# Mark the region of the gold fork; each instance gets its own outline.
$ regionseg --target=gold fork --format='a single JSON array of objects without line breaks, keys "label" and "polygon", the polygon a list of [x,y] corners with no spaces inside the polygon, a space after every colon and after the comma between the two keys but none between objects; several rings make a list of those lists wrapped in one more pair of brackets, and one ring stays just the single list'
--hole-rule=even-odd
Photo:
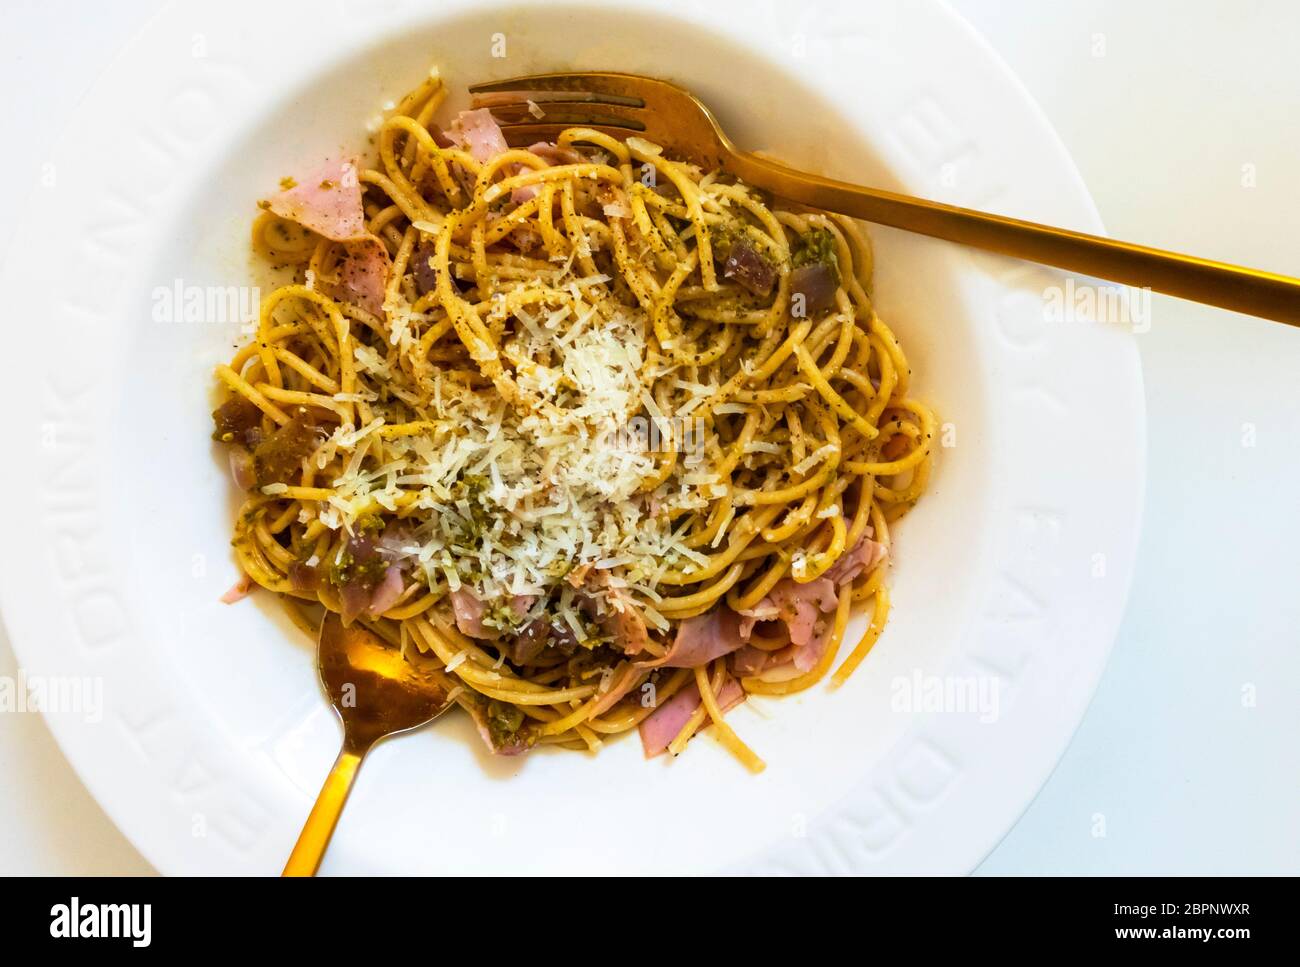
[{"label": "gold fork", "polygon": [[869,188],[812,175],[737,149],[707,107],[685,89],[666,81],[644,76],[607,72],[538,74],[471,86],[475,107],[488,107],[500,122],[508,144],[517,145],[552,139],[567,127],[590,127],[621,139],[635,135],[667,148],[707,170],[723,169],[749,184],[798,203],[1002,254],[1290,324],[1300,326],[1300,279]]}]

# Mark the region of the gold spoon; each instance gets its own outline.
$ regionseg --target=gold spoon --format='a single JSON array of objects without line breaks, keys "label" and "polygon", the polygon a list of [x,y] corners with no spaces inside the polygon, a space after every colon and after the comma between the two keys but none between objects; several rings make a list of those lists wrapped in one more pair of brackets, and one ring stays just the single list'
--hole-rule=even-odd
[{"label": "gold spoon", "polygon": [[501,124],[507,143],[518,146],[556,138],[565,128],[586,126],[623,140],[633,135],[670,148],[709,171],[720,168],[759,188],[808,206],[1069,270],[1269,319],[1300,327],[1300,279],[931,201],[819,177],[737,149],[707,107],[686,90],[667,81],[645,76],[606,72],[532,75],[470,86],[474,107],[488,107]]},{"label": "gold spoon", "polygon": [[344,727],[343,747],[325,782],[284,869],[283,876],[315,876],[365,754],[382,738],[423,726],[454,704],[448,697],[452,686],[443,670],[409,661],[376,634],[357,624],[344,627],[338,614],[328,611],[321,627],[318,645],[318,668],[322,682]]}]

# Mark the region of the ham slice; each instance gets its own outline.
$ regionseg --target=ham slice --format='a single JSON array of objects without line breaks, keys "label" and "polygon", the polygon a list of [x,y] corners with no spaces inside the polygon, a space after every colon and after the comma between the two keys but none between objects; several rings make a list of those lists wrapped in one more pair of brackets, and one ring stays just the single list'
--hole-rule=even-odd
[{"label": "ham slice", "polygon": [[232,604],[237,602],[248,596],[253,586],[252,578],[246,574],[242,574],[237,582],[221,596],[220,601],[225,604]]},{"label": "ham slice", "polygon": [[774,652],[764,652],[755,648],[756,656],[745,650],[735,653],[732,672],[740,678],[755,677],[765,682],[776,683],[796,678],[815,667],[824,655],[826,645],[829,640],[829,631],[827,627],[807,646],[788,645]]},{"label": "ham slice", "polygon": [[456,625],[461,633],[469,637],[483,639],[492,639],[496,637],[495,633],[484,627],[482,620],[486,610],[484,603],[473,593],[462,587],[450,593]]},{"label": "ham slice", "polygon": [[339,587],[340,611],[340,617],[345,627],[349,625],[368,608],[371,600],[371,589],[365,586],[364,581],[354,580],[345,583]]},{"label": "ham slice", "polygon": [[[364,613],[376,616],[391,607],[403,591],[402,566],[388,562],[388,556],[375,538],[365,533],[357,532],[348,540],[347,555],[342,562],[346,564],[346,578],[339,588],[340,616],[345,627]],[[379,572],[381,564],[385,570]]]},{"label": "ham slice", "polygon": [[229,464],[233,481],[242,490],[251,490],[256,484],[256,473],[252,453],[246,448],[238,444],[231,444],[229,448]]},{"label": "ham slice", "polygon": [[[494,755],[509,756],[517,756],[526,753],[536,742],[537,732],[518,711],[507,707],[503,703],[487,702],[482,705],[474,704],[469,710],[477,730],[485,745]],[[507,734],[501,733],[499,729],[495,739],[493,732],[493,707],[498,709],[497,715],[515,716],[516,721],[509,724],[514,725],[514,730]]]},{"label": "ham slice", "polygon": [[489,110],[485,108],[460,112],[447,135],[457,144],[464,148],[480,163],[486,163],[510,148],[499,126]]},{"label": "ham slice", "polygon": [[[483,109],[460,112],[448,136],[481,163],[486,163],[510,149],[504,134],[489,110]],[[544,142],[540,142],[527,149],[551,165],[576,163],[582,159],[571,149],[566,149]],[[511,199],[516,205],[530,200],[540,194],[540,185],[530,185],[512,189]],[[506,174],[516,174],[523,166],[512,166]]]},{"label": "ham slice", "polygon": [[553,143],[547,142],[536,142],[527,149],[544,160],[551,166],[557,166],[583,163],[583,158],[575,149],[568,147],[560,147]]},{"label": "ham slice", "polygon": [[[526,150],[547,162],[548,167],[582,163],[583,159],[573,148],[561,147],[549,142],[537,142]],[[530,185],[512,189],[511,200],[517,204],[521,204],[537,196],[541,191],[541,185]]]},{"label": "ham slice", "polygon": [[378,239],[369,237],[360,240],[345,242],[345,254],[339,267],[339,281],[327,287],[334,297],[358,306],[377,316],[383,316],[387,279],[391,263],[387,250]]},{"label": "ham slice", "polygon": [[342,158],[330,158],[293,185],[268,199],[268,207],[276,215],[344,245],[345,253],[339,269],[339,281],[327,287],[328,294],[361,307],[376,315],[382,314],[390,258],[384,244],[366,230],[361,187],[355,162]]},{"label": "ham slice", "polygon": [[753,608],[741,612],[746,620],[740,627],[741,636],[747,640],[755,622],[781,619],[787,624],[791,642],[798,646],[808,645],[815,636],[819,612],[833,611],[839,601],[835,584],[824,576],[803,584],[788,578],[781,581]]},{"label": "ham slice", "polygon": [[386,569],[383,579],[374,587],[368,607],[369,613],[373,616],[381,615],[394,605],[401,596],[404,590],[401,568],[391,565]]},{"label": "ham slice", "polygon": [[582,609],[620,644],[625,655],[635,655],[645,650],[649,642],[649,633],[644,618],[625,589],[610,582],[608,573],[600,570],[592,570],[583,573],[578,585],[587,585],[581,599]]},{"label": "ham slice", "polygon": [[[497,629],[484,626],[483,619],[487,609],[486,605],[478,596],[462,586],[450,595],[456,624],[461,633],[469,637],[495,641],[501,636]],[[537,600],[536,595],[513,595],[510,600],[510,606],[514,613],[521,619],[527,615]],[[543,636],[542,644],[546,643]],[[545,619],[539,619],[544,623]]]},{"label": "ham slice", "polygon": [[341,158],[330,158],[303,177],[295,180],[295,185],[269,198],[269,209],[280,217],[298,224],[334,241],[348,241],[365,237],[366,231],[361,189],[354,162]]},{"label": "ham slice", "polygon": [[802,674],[808,672],[815,668],[823,656],[830,637],[831,629],[829,624],[823,623],[809,640],[802,645],[792,645],[792,662],[795,669]]},{"label": "ham slice", "polygon": [[855,581],[860,574],[870,571],[887,556],[887,547],[870,539],[870,529],[857,543],[854,548],[842,555],[822,576],[841,586]]},{"label": "ham slice", "polygon": [[305,562],[295,561],[290,564],[287,569],[287,576],[293,589],[304,592],[314,592],[318,589],[320,581],[320,574],[316,566],[310,565]]},{"label": "ham slice", "polygon": [[[793,656],[796,650],[793,645],[770,657],[767,665],[758,673],[754,677],[768,683],[781,683],[798,677],[804,673],[793,660]],[[815,667],[815,662],[809,667]]]},{"label": "ham slice", "polygon": [[601,622],[616,638],[622,645],[625,654],[634,655],[644,651],[649,641],[648,628],[643,618],[630,597],[622,588],[610,587],[606,593],[606,602],[610,612],[603,616]]},{"label": "ham slice", "polygon": [[770,653],[751,645],[746,645],[732,654],[732,672],[738,676],[750,676],[759,674],[767,663]]},{"label": "ham slice", "polygon": [[748,641],[756,624],[762,621],[771,621],[780,619],[780,609],[768,598],[763,598],[753,608],[742,610],[739,625],[739,632],[742,640]]},{"label": "ham slice", "polygon": [[[792,647],[790,656],[794,668],[803,673],[814,668],[822,656],[829,638],[829,629],[821,618],[821,613],[834,611],[838,604],[838,591],[834,582],[824,575],[812,581],[801,584],[788,578],[781,581],[754,608],[744,611],[739,630],[742,638],[747,639],[756,622],[780,619],[786,623]],[[784,657],[769,656],[768,660],[759,666],[759,672],[785,663]],[[745,659],[747,664],[752,661],[750,656]]]},{"label": "ham slice", "polygon": [[[696,684],[692,683],[675,694],[642,722],[639,727],[645,758],[652,758],[664,752],[701,703],[702,699]],[[724,713],[744,700],[745,694],[739,683],[732,679],[727,679],[717,696],[719,706]]]},{"label": "ham slice", "polygon": [[765,297],[770,293],[777,275],[776,268],[765,256],[761,254],[746,240],[739,240],[731,245],[730,250],[723,263],[722,274],[725,278],[734,281],[755,295]]},{"label": "ham slice", "polygon": [[690,668],[697,667],[742,648],[746,644],[740,628],[740,617],[728,607],[719,605],[706,614],[690,618],[682,622],[669,652],[655,664],[677,668]]}]

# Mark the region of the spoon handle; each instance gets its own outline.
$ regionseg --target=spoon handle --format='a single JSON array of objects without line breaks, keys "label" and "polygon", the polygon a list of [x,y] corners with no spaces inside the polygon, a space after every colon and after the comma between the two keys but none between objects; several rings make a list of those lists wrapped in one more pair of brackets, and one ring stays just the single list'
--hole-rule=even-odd
[{"label": "spoon handle", "polygon": [[366,751],[353,751],[344,746],[325,781],[282,873],[283,877],[315,876],[331,838]]}]

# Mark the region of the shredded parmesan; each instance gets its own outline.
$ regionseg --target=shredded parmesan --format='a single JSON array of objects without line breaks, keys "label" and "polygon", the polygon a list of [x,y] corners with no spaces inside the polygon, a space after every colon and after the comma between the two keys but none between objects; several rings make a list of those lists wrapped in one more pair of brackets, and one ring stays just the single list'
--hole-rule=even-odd
[{"label": "shredded parmesan", "polygon": [[[707,500],[694,486],[720,486],[716,474],[691,471],[686,463],[654,496],[656,515],[642,484],[657,471],[656,456],[627,427],[648,413],[667,435],[669,421],[645,389],[640,375],[646,354],[644,312],[625,308],[601,317],[596,306],[609,304],[604,292],[589,301],[584,294],[605,287],[610,277],[594,275],[566,280],[573,303],[517,312],[522,327],[500,350],[513,364],[519,386],[541,402],[531,407],[508,406],[495,392],[469,388],[432,373],[428,393],[434,402],[411,427],[382,435],[383,464],[366,463],[387,425],[382,404],[364,425],[342,424],[317,453],[322,467],[338,456],[344,463],[318,519],[326,526],[351,531],[358,518],[378,508],[396,512],[400,500],[428,512],[410,517],[409,554],[428,580],[454,591],[467,586],[487,600],[546,593],[571,570],[586,567],[609,573],[624,569],[639,576],[638,594],[649,597],[658,573],[708,559],[671,528],[668,509],[699,509]],[[404,342],[420,331],[408,304],[398,297],[387,306],[397,342]],[[371,347],[356,345],[354,356],[358,372],[382,378],[395,371],[387,358]],[[587,634],[577,601],[569,593],[554,612],[581,639]],[[337,401],[375,402],[372,391],[333,394]],[[692,399],[703,400],[717,387],[689,383]],[[645,618],[657,628],[668,624],[656,611]]]}]

